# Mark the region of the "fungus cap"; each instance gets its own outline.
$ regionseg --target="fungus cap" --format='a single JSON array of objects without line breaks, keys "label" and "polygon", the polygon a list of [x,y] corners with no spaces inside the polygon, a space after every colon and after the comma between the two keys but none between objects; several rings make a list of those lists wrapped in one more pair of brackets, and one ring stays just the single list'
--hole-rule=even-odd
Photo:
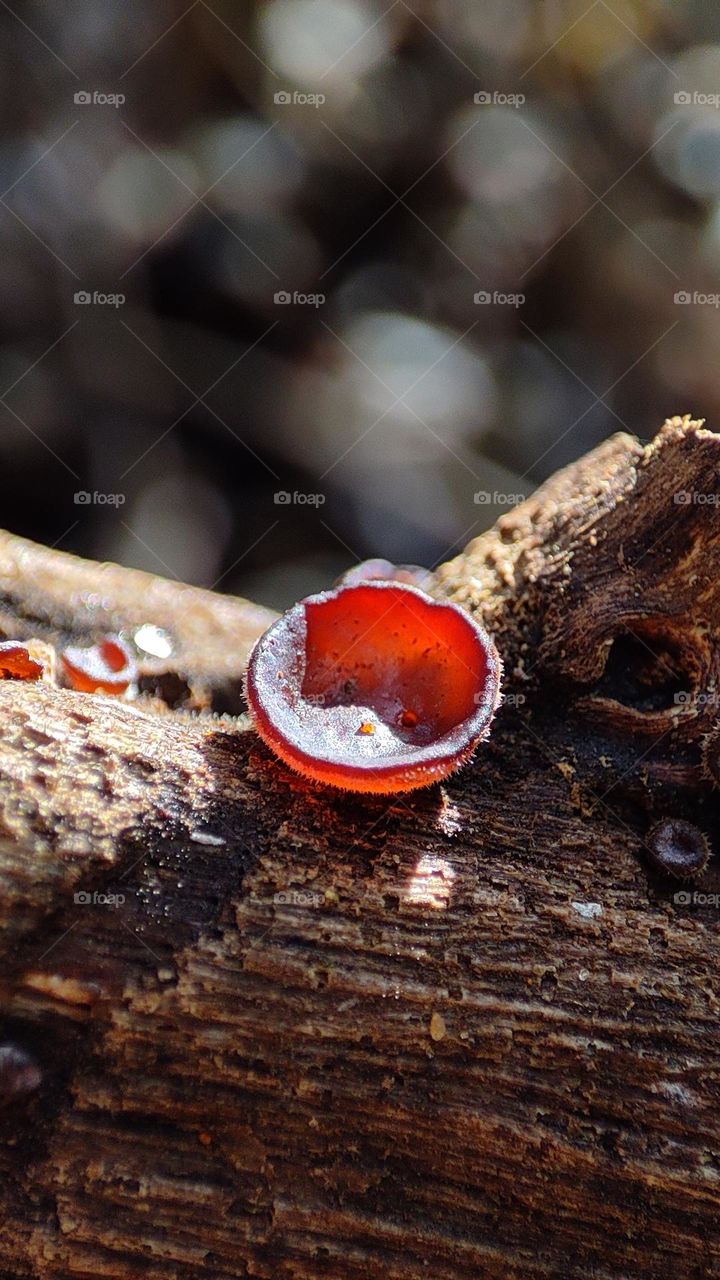
[{"label": "fungus cap", "polygon": [[249,660],[246,683],[247,700],[257,730],[269,747],[295,770],[316,781],[349,790],[386,793],[406,791],[431,784],[464,764],[488,732],[500,695],[501,661],[491,638],[471,617],[455,605],[437,602],[415,587],[383,580],[342,587],[304,599],[282,616],[257,642]]},{"label": "fungus cap", "polygon": [[680,818],[664,818],[655,824],[648,832],[645,838],[645,846],[651,862],[660,871],[679,879],[690,879],[701,874],[707,864],[710,854],[710,848],[706,836],[693,824]]},{"label": "fungus cap", "polygon": [[61,655],[62,670],[68,685],[77,691],[95,693],[100,692],[117,695],[124,694],[137,675],[136,666],[128,647],[119,636],[110,636],[87,648],[71,646],[64,649]]},{"label": "fungus cap", "polygon": [[0,643],[0,680],[8,679],[36,681],[42,678],[44,670],[43,665],[32,656],[26,645],[13,641],[5,641]]}]

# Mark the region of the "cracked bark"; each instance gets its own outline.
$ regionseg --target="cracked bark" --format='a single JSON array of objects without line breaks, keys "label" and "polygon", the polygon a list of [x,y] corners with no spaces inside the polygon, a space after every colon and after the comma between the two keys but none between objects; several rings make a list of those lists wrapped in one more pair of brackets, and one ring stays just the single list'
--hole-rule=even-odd
[{"label": "cracked bark", "polygon": [[[707,768],[716,738],[720,544],[720,437],[675,418],[648,448],[620,435],[557,476],[435,575],[433,591],[474,611],[495,635],[506,665],[506,699],[488,745],[451,781],[405,798],[360,797],[309,787],[272,758],[243,720],[211,715],[238,709],[247,649],[273,615],[248,604],[0,537],[0,633],[61,643],[152,621],[174,635],[172,662],[147,664],[145,696],[131,704],[41,684],[0,683],[0,929],[3,1041],[29,1052],[42,1071],[40,1086],[25,1094],[0,1058],[0,1229],[3,1275],[11,1279],[284,1277],[343,1280],[683,1277],[720,1276],[720,1068],[717,1041],[720,874],[714,857],[698,887],[710,901],[674,902],[678,888],[647,867],[642,840],[650,823],[668,813],[698,823],[718,849],[717,792]],[[174,710],[158,697],[172,677]],[[111,901],[76,901],[97,892]]]}]

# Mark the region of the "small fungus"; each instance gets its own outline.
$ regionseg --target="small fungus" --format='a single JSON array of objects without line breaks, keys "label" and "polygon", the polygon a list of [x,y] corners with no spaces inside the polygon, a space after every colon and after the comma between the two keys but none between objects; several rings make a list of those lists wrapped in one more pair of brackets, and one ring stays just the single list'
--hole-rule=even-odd
[{"label": "small fungus", "polygon": [[466,612],[451,604],[436,602],[417,588],[383,579],[341,587],[304,599],[279,619],[257,642],[249,660],[246,689],[248,704],[257,730],[269,747],[291,767],[315,781],[354,791],[386,793],[408,791],[443,778],[468,761],[480,741],[487,736],[500,695],[501,662],[491,638]]},{"label": "small fungus", "polygon": [[173,642],[169,633],[162,628],[150,623],[145,623],[136,630],[133,637],[136,647],[145,654],[158,659],[166,659],[170,657],[173,651]]},{"label": "small fungus", "polygon": [[684,820],[675,818],[665,818],[653,826],[645,837],[645,845],[650,861],[656,869],[677,879],[690,879],[700,874],[706,867],[710,854],[707,838],[696,826]]},{"label": "small fungus", "polygon": [[33,658],[25,645],[14,641],[0,642],[0,679],[24,680],[35,681],[39,680],[44,676],[44,665]]},{"label": "small fungus", "polygon": [[336,581],[335,586],[354,586],[370,581],[391,581],[418,587],[423,590],[428,589],[432,576],[431,571],[420,566],[412,565],[395,565],[390,561],[380,558],[374,558],[362,562],[345,571]]},{"label": "small fungus", "polygon": [[119,637],[107,637],[89,648],[71,647],[64,649],[61,655],[62,671],[70,687],[81,692],[100,692],[122,696],[137,677],[136,665],[128,648]]}]

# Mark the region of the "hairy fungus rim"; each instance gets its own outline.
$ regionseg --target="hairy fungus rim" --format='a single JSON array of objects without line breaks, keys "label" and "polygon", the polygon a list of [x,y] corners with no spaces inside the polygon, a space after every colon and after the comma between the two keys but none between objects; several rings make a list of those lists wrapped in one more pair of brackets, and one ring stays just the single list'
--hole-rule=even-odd
[{"label": "hairy fungus rim", "polygon": [[[388,792],[410,790],[429,785],[466,764],[481,741],[488,735],[500,698],[502,663],[491,636],[465,610],[450,602],[434,600],[418,587],[384,580],[374,580],[355,585],[340,586],[305,598],[288,611],[259,638],[250,654],[245,681],[247,699],[256,728],[267,745],[293,769],[319,782],[348,790]],[[267,678],[257,671],[272,635],[282,635],[296,624],[302,629],[306,624],[308,607],[327,605],[347,593],[360,594],[367,591],[387,593],[390,597],[412,597],[430,614],[452,614],[468,629],[482,654],[483,674],[481,690],[473,709],[449,731],[425,745],[415,747],[405,754],[386,757],[383,762],[345,760],[318,745],[309,750],[288,739],[272,718],[264,694]]]}]

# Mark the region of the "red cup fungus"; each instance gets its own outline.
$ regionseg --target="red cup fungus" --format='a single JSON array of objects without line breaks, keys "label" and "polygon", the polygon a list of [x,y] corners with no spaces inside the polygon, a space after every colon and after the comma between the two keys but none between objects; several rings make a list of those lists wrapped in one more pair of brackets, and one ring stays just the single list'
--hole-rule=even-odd
[{"label": "red cup fungus", "polygon": [[501,661],[491,638],[472,618],[454,604],[436,602],[417,588],[384,579],[365,581],[308,597],[289,610],[258,640],[249,660],[246,683],[247,700],[257,731],[269,747],[292,768],[315,781],[352,791],[390,793],[426,786],[464,765],[487,734],[500,697]]},{"label": "red cup fungus", "polygon": [[137,677],[136,665],[129,649],[119,637],[107,637],[94,645],[85,649],[72,646],[64,649],[61,655],[61,664],[64,677],[71,688],[77,691],[94,693],[99,692],[117,695],[123,695]]},{"label": "red cup fungus", "polygon": [[0,679],[8,679],[36,681],[41,679],[44,673],[43,664],[34,659],[25,645],[14,641],[0,642]]}]

